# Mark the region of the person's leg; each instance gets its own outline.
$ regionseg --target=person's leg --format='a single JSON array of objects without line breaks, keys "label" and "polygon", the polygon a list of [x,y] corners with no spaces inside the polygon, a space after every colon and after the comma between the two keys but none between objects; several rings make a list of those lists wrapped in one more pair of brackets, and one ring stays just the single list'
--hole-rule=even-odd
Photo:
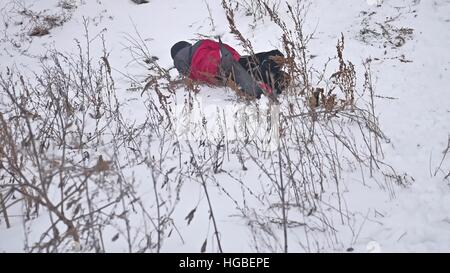
[{"label": "person's leg", "polygon": [[288,74],[281,70],[283,66],[284,55],[278,50],[273,50],[271,51],[258,53],[253,56],[241,56],[239,62],[247,71],[252,77],[258,81],[262,81],[273,89],[275,89],[276,93],[281,93],[286,87],[289,82],[289,78]]},{"label": "person's leg", "polygon": [[250,74],[255,77],[257,75],[254,75],[259,66],[259,61],[255,54],[255,57],[248,55],[245,56],[241,56],[241,57],[239,61],[240,65],[245,68],[249,73]]},{"label": "person's leg", "polygon": [[283,59],[284,55],[278,50],[273,50],[268,52],[264,52],[256,54],[259,62],[259,71],[261,72],[261,76],[263,81],[274,89],[277,93],[281,93],[285,86],[282,84],[285,73],[281,70],[283,65],[278,59]]},{"label": "person's leg", "polygon": [[270,58],[278,56],[284,58],[284,55],[278,50],[273,50],[271,51],[258,53],[253,56],[248,55],[240,57],[239,63],[251,74],[258,80],[262,80],[266,83],[269,83],[269,78],[267,73],[270,72],[277,74],[276,73],[282,68]]}]

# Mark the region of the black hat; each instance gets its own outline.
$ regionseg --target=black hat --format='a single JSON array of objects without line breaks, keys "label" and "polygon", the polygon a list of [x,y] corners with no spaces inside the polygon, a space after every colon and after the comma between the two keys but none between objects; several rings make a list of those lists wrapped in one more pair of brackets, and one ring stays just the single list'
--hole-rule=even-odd
[{"label": "black hat", "polygon": [[181,41],[174,44],[171,49],[171,56],[173,60],[175,56],[175,55],[182,49],[186,47],[191,46],[191,44],[185,41]]}]

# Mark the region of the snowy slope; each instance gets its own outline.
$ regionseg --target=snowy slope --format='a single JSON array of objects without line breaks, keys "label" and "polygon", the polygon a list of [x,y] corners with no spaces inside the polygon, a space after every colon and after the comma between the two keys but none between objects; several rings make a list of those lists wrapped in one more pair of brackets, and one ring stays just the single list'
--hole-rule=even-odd
[{"label": "snowy slope", "polygon": [[[351,174],[344,174],[343,194],[347,210],[352,217],[353,224],[342,225],[334,221],[338,216],[329,209],[323,208],[335,226],[336,232],[321,239],[311,234],[321,245],[309,247],[302,245],[305,239],[300,227],[289,233],[290,251],[346,251],[351,248],[358,252],[378,250],[390,252],[403,251],[450,251],[450,194],[449,181],[444,179],[450,168],[450,159],[443,160],[441,171],[437,171],[450,136],[450,52],[450,1],[388,0],[376,5],[369,1],[321,0],[310,3],[304,32],[315,33],[308,47],[308,52],[315,56],[311,62],[319,67],[336,54],[336,44],[342,33],[345,37],[345,57],[354,63],[358,73],[364,73],[362,61],[372,57],[372,68],[375,91],[375,105],[381,127],[390,141],[383,144],[384,160],[410,183],[405,187],[393,186],[394,196],[374,183],[364,184]],[[0,45],[0,73],[5,73],[6,67],[14,65],[27,76],[39,71],[40,58],[53,48],[63,52],[77,53],[76,40],[85,41],[83,19],[87,19],[90,38],[103,33],[120,100],[124,103],[123,112],[128,123],[144,121],[146,108],[138,92],[129,92],[132,84],[126,74],[142,80],[146,77],[145,68],[132,61],[127,37],[141,35],[150,52],[162,67],[169,68],[172,64],[169,51],[174,42],[181,40],[192,40],[207,36],[222,35],[222,40],[242,52],[243,48],[230,32],[220,1],[205,0],[152,0],[147,4],[137,5],[128,0],[100,1],[76,1],[77,7],[70,11],[66,22],[52,29],[49,35],[34,37],[22,36],[27,26],[13,23],[22,20],[20,15],[15,14],[16,4],[7,0],[1,2],[1,14],[8,26],[2,23]],[[227,252],[282,251],[281,242],[270,243],[275,249],[255,247],[249,222],[241,216],[229,194],[240,204],[245,204],[242,187],[247,186],[261,194],[269,183],[264,175],[251,171],[256,165],[249,163],[249,172],[240,171],[241,165],[235,158],[224,163],[226,169],[247,183],[243,186],[223,173],[216,176],[219,185],[209,185],[214,212],[218,222],[223,250]],[[165,239],[161,252],[199,252],[204,241],[208,239],[206,251],[217,252],[205,196],[200,184],[194,179],[183,184],[180,200],[172,215],[177,228],[173,235]],[[280,29],[266,16],[256,22],[242,11],[236,14],[238,26],[245,37],[251,41],[256,52],[282,47]],[[202,86],[195,98],[212,112],[212,120],[217,109],[231,109],[241,106],[230,89]],[[23,251],[25,229],[19,210],[9,230],[0,220],[0,251]],[[116,252],[128,251],[128,247],[123,240],[110,240],[117,232],[111,227],[105,229],[106,250]],[[36,10],[60,11],[56,0],[22,1],[26,7]],[[400,40],[390,40],[381,34],[386,23],[393,29],[413,29]],[[128,171],[144,183],[151,177],[141,167]],[[264,210],[264,206],[255,197],[247,196],[250,208]],[[93,40],[91,56],[101,56],[100,39]],[[186,99],[186,93],[182,86],[172,98],[180,104]],[[151,188],[146,184],[138,194],[144,198],[153,198]],[[43,216],[34,220],[28,229],[45,225],[47,218]],[[197,208],[192,222],[188,225],[185,218],[193,208]],[[133,215],[133,223],[140,223],[140,215]],[[280,4],[280,14],[285,14],[285,6]],[[267,98],[262,98],[261,104],[267,103]]]}]

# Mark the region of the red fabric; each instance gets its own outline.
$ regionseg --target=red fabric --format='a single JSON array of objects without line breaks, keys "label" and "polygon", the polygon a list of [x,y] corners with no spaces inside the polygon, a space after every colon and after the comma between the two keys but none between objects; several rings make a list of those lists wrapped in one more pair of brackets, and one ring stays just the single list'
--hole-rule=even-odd
[{"label": "red fabric", "polygon": [[258,83],[260,88],[261,88],[265,91],[270,94],[273,92],[272,88],[270,86],[263,82],[260,82]]},{"label": "red fabric", "polygon": [[[199,46],[194,53],[192,57],[190,69],[191,69],[190,78],[194,80],[215,84],[217,81],[216,77],[219,71],[220,59],[220,43],[210,40],[204,40]],[[224,45],[230,52],[235,60],[239,62],[240,56],[233,48],[228,45],[224,44]]]}]

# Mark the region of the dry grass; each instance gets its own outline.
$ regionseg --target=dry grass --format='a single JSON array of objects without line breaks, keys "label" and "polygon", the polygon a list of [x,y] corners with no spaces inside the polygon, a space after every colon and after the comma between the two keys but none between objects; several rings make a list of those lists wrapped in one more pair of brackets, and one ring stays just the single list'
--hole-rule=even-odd
[{"label": "dry grass", "polygon": [[[216,203],[214,190],[230,201],[242,222],[249,226],[255,251],[287,252],[299,249],[309,252],[348,248],[340,239],[338,226],[349,229],[355,242],[359,234],[355,224],[355,215],[346,207],[345,196],[349,176],[365,185],[377,185],[393,196],[397,185],[407,185],[407,177],[383,162],[382,144],[390,140],[381,131],[374,105],[375,91],[371,78],[370,61],[364,63],[365,75],[357,75],[353,64],[345,58],[344,36],[337,41],[337,52],[323,68],[311,67],[307,45],[313,34],[304,34],[303,28],[307,7],[301,0],[294,6],[286,5],[287,18],[282,18],[279,10],[263,1],[254,1],[255,7],[282,29],[281,41],[286,58],[281,60],[290,79],[287,90],[275,100],[269,100],[267,105],[257,100],[239,100],[238,105],[251,112],[241,111],[234,117],[217,110],[217,120],[210,120],[200,112],[200,122],[195,124],[188,120],[198,105],[197,92],[202,88],[197,83],[172,78],[168,70],[161,66],[137,31],[135,35],[128,35],[126,46],[135,62],[148,72],[144,80],[126,74],[132,85],[127,95],[137,97],[145,107],[141,122],[125,119],[125,104],[119,99],[113,76],[114,70],[105,47],[101,56],[90,56],[90,48],[96,39],[90,39],[86,24],[86,41],[78,43],[79,54],[71,55],[54,52],[42,66],[43,73],[29,80],[12,68],[0,74],[0,167],[1,218],[7,220],[9,212],[21,206],[24,226],[31,227],[35,218],[45,216],[45,229],[37,235],[27,234],[24,250],[38,252],[87,251],[108,252],[107,241],[120,242],[130,252],[160,252],[167,238],[174,236],[185,242],[173,215],[178,208],[186,212],[186,224],[192,224],[198,216],[197,209],[202,203],[207,210],[209,227],[205,239],[198,242],[199,251],[228,251],[223,247],[221,222],[217,218],[223,204]],[[232,32],[248,52],[253,53],[251,42],[239,30],[235,15],[236,9],[230,2],[223,0],[222,4]],[[196,206],[179,208],[179,203],[185,198],[182,188],[188,182],[190,187],[198,186],[201,192]],[[182,120],[174,118],[177,109],[182,109],[182,116],[196,137],[184,139],[175,131]],[[175,105],[175,93],[188,92],[182,105]],[[211,123],[220,124],[213,135],[206,128]],[[358,76],[365,80],[363,86],[356,86]],[[233,82],[228,82],[228,88],[238,89]],[[252,131],[255,127],[265,133],[260,135]],[[233,132],[240,137],[231,140],[229,136]]]}]

